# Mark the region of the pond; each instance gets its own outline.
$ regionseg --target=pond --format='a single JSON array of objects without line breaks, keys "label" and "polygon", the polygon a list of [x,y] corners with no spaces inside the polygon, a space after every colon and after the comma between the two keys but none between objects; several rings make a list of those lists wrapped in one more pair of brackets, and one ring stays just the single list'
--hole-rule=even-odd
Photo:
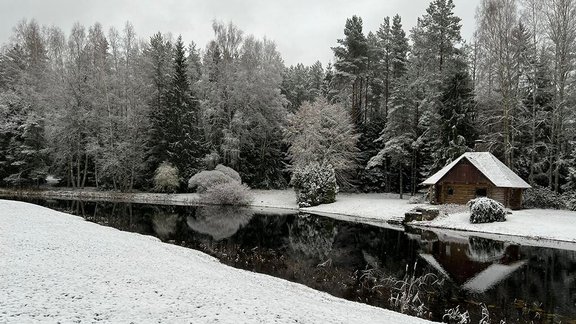
[{"label": "pond", "polygon": [[431,231],[410,229],[403,230],[350,222],[319,216],[280,210],[273,213],[263,213],[247,208],[210,206],[179,206],[102,202],[86,202],[75,200],[28,200],[27,201],[81,216],[89,221],[127,231],[156,236],[165,242],[199,250],[217,258],[223,263],[234,267],[267,274],[303,284],[339,297],[439,321],[459,322],[467,311],[472,323],[478,323],[483,318],[495,323],[504,320],[508,323],[563,323],[576,321],[576,247],[566,243],[565,249],[523,245],[501,237],[497,240],[475,236],[468,233],[438,230]]}]

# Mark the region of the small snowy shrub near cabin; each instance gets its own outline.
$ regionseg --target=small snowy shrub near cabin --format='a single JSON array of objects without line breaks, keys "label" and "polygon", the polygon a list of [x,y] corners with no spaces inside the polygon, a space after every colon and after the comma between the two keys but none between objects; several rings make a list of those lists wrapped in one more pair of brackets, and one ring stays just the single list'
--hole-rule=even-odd
[{"label": "small snowy shrub near cabin", "polygon": [[337,185],[334,168],[330,165],[321,165],[317,162],[313,162],[304,167],[296,168],[293,173],[291,183],[295,190],[296,191],[298,203],[300,207],[308,207],[326,203],[331,203],[335,201],[339,189]]},{"label": "small snowy shrub near cabin", "polygon": [[470,209],[470,223],[480,223],[501,222],[506,220],[505,216],[507,212],[504,206],[499,202],[489,198],[485,197],[481,197],[470,200],[467,205]]},{"label": "small snowy shrub near cabin", "polygon": [[176,192],[179,186],[178,169],[168,162],[164,162],[155,170],[155,175],[153,179],[154,185],[154,191],[161,192]]}]

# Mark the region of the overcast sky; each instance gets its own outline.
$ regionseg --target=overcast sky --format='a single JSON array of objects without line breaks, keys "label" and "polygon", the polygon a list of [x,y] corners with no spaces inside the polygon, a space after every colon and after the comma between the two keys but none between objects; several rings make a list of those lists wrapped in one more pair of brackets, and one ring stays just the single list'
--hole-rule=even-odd
[{"label": "overcast sky", "polygon": [[[202,49],[212,37],[211,23],[215,19],[225,22],[231,21],[247,34],[253,34],[259,37],[266,37],[275,41],[287,66],[300,62],[309,65],[319,60],[324,64],[334,59],[330,47],[335,46],[337,38],[343,38],[343,31],[346,18],[357,15],[363,19],[365,33],[377,30],[384,17],[399,14],[407,34],[428,6],[430,0],[303,0],[287,1],[259,0],[164,0],[160,1],[146,0],[102,0],[96,1],[78,0],[0,0],[0,43],[7,43],[13,28],[22,18],[35,19],[42,25],[55,25],[61,28],[68,34],[75,21],[87,26],[99,21],[106,28],[113,26],[121,31],[126,21],[131,21],[139,37],[146,39],[156,32],[171,33],[175,35],[181,34],[186,44],[194,40]],[[475,26],[474,13],[480,0],[454,0],[456,15],[462,18],[462,34],[465,39],[470,39]]]}]

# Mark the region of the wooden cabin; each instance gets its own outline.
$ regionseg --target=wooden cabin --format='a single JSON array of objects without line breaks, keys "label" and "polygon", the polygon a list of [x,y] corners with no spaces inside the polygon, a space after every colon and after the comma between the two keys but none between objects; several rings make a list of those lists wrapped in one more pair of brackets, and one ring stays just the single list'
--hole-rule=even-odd
[{"label": "wooden cabin", "polygon": [[430,185],[430,203],[445,204],[465,204],[471,199],[476,197],[485,196],[500,202],[505,206],[512,209],[522,209],[522,196],[523,190],[532,187],[489,152],[467,152],[424,181],[423,185]]}]

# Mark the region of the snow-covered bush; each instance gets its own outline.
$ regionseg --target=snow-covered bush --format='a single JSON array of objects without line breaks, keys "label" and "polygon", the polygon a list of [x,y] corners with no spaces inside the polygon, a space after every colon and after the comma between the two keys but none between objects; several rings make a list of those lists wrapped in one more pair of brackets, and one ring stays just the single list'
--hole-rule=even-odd
[{"label": "snow-covered bush", "polygon": [[247,186],[242,184],[242,180],[239,174],[234,169],[221,165],[217,165],[215,170],[207,171],[202,171],[194,175],[189,181],[188,185],[190,189],[194,189],[201,194],[201,201],[212,204],[229,205],[248,205],[253,199],[250,190]]},{"label": "snow-covered bush", "polygon": [[470,223],[481,223],[498,222],[505,221],[506,211],[505,207],[499,202],[489,198],[485,197],[481,197],[470,200],[467,204],[470,209]]},{"label": "snow-covered bush", "polygon": [[300,207],[308,207],[326,203],[331,203],[335,201],[338,190],[334,168],[330,165],[323,166],[316,162],[313,162],[304,167],[296,168],[293,173],[291,183],[296,191],[298,203]]},{"label": "snow-covered bush", "polygon": [[215,167],[215,171],[219,171],[225,174],[231,178],[238,182],[242,182],[241,176],[240,176],[238,172],[231,168],[223,165],[221,164],[219,164]]},{"label": "snow-covered bush", "polygon": [[223,205],[248,205],[252,202],[253,198],[248,187],[247,186],[236,181],[232,181],[230,182],[217,184],[209,187],[206,191],[201,194],[201,200],[207,203]]},{"label": "snow-covered bush", "polygon": [[240,182],[221,171],[215,170],[210,171],[202,171],[198,173],[191,177],[188,183],[188,188],[194,190],[199,193],[206,192],[210,187],[226,183],[233,182]]},{"label": "snow-covered bush", "polygon": [[565,204],[561,196],[557,193],[547,188],[540,187],[536,187],[525,190],[523,197],[523,206],[526,208],[533,208],[556,209],[562,209],[566,208]]},{"label": "snow-covered bush", "polygon": [[154,191],[161,192],[176,192],[179,186],[178,169],[168,162],[163,162],[156,170],[153,180],[154,184]]}]

